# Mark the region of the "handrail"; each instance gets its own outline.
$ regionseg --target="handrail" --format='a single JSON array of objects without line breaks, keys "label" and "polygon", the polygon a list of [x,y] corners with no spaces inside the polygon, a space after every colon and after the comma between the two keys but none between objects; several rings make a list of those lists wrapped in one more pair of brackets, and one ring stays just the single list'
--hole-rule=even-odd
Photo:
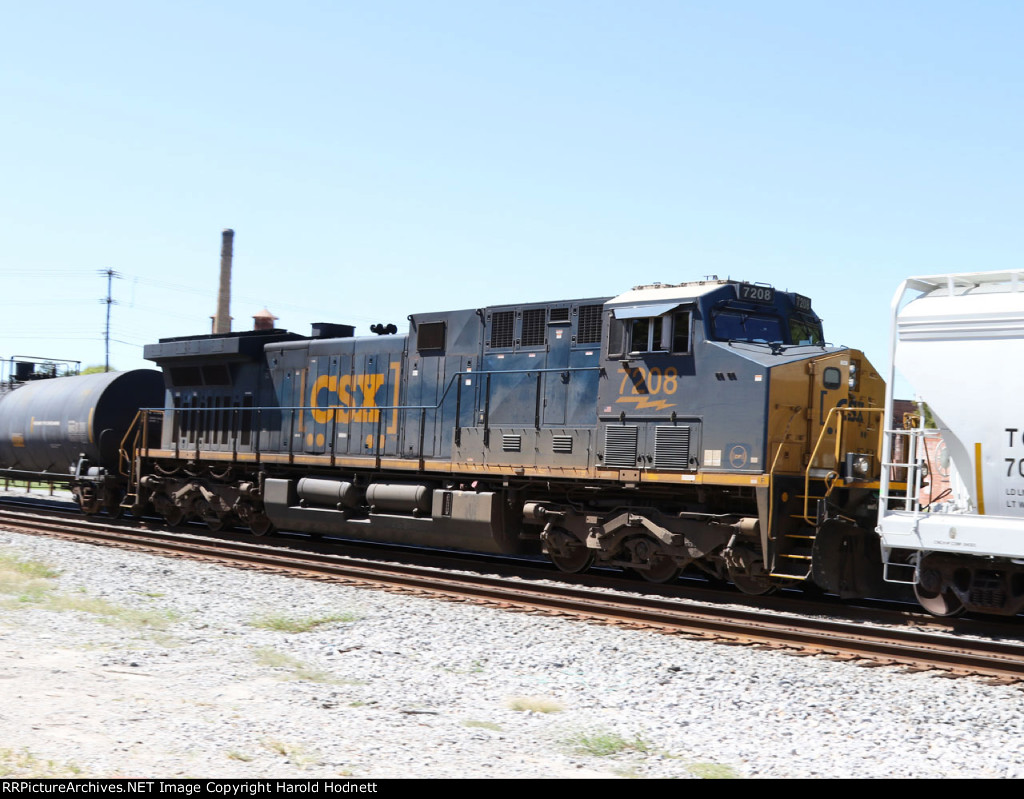
[{"label": "handrail", "polygon": [[[163,415],[163,410],[146,408],[138,410],[121,441],[118,450],[118,472],[123,476],[130,478],[134,462],[134,452],[138,449],[137,445],[140,434],[143,438],[144,448],[148,443],[148,422],[150,413]],[[128,449],[127,442],[134,432],[134,438],[133,445]],[[125,461],[129,461],[129,470],[125,472]],[[143,424],[139,424],[141,418]]]},{"label": "handrail", "polygon": [[[803,520],[814,526],[816,520],[811,518],[809,514],[809,508],[811,471],[823,442],[828,435],[835,435],[835,443],[834,458],[839,464],[843,439],[843,428],[847,415],[862,413],[872,413],[883,414],[885,408],[869,407],[834,406],[829,411],[822,423],[822,429],[814,448],[811,453],[804,475],[804,497]],[[834,488],[838,473],[831,471],[822,478],[826,485],[826,492],[822,498],[828,497]],[[829,423],[834,413],[839,415],[839,423],[833,433],[829,434]],[[880,424],[879,431],[879,452],[881,448],[884,431]]]}]

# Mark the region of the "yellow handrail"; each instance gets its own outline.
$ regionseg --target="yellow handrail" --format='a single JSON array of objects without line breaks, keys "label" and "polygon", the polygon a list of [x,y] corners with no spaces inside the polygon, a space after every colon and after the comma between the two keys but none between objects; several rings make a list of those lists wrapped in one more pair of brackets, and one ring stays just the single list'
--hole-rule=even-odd
[{"label": "yellow handrail", "polygon": [[[839,415],[839,423],[834,431],[835,439],[835,448],[834,455],[836,464],[840,462],[843,439],[843,425],[848,415],[870,413],[884,414],[884,408],[865,407],[835,406],[829,410],[823,423],[822,428],[805,470],[804,501],[803,520],[812,525],[816,521],[809,516],[809,509],[811,470],[829,430],[829,423],[834,413]],[[831,470],[823,479],[826,486],[826,492],[822,498],[828,497],[834,488],[838,473]],[[876,450],[880,454],[882,450],[883,425],[879,424],[879,439]]]}]

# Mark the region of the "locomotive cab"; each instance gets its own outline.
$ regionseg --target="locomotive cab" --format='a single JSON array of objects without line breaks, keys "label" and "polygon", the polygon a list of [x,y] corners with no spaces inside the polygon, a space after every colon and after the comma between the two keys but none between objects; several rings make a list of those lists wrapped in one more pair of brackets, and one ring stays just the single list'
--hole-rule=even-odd
[{"label": "locomotive cab", "polygon": [[[807,297],[763,285],[714,280],[671,286],[642,286],[606,302],[605,380],[600,383],[595,471],[648,497],[629,518],[658,529],[659,542],[661,558],[682,566],[692,562],[754,593],[810,577],[813,560],[817,573],[835,590],[863,592],[877,577],[863,575],[841,586],[835,576],[842,568],[833,544],[815,549],[818,533],[833,516],[869,518],[878,475],[878,410],[885,387],[862,353],[824,344],[821,322]],[[870,533],[845,524],[822,539],[856,537],[858,550],[870,551]]]}]

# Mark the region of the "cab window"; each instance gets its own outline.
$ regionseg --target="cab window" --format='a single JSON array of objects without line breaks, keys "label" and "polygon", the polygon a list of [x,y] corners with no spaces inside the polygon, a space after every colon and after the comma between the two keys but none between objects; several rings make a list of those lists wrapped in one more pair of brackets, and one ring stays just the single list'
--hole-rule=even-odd
[{"label": "cab window", "polygon": [[784,341],[782,322],[779,317],[733,310],[722,310],[714,315],[712,321],[712,334],[714,339],[723,341],[778,342]]},{"label": "cab window", "polygon": [[821,345],[824,339],[820,324],[816,323],[796,317],[792,317],[789,324],[791,339],[791,343],[801,345]]},{"label": "cab window", "polygon": [[685,311],[667,315],[637,318],[628,320],[626,329],[627,339],[626,351],[631,353],[658,352],[686,353],[690,351],[690,336],[691,332],[690,311]]}]

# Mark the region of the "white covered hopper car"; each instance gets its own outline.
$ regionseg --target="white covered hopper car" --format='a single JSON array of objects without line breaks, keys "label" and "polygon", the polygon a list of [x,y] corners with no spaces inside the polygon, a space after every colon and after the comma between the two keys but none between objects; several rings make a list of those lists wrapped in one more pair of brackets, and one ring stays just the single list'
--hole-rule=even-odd
[{"label": "white covered hopper car", "polygon": [[[952,615],[964,610],[1011,615],[1024,609],[1024,406],[1024,271],[953,274],[910,278],[901,285],[893,301],[890,368],[886,399],[882,481],[878,523],[886,581],[912,584],[920,603],[933,614]],[[904,430],[894,410],[895,371],[909,381],[919,403],[918,423],[913,430]],[[948,488],[936,489],[948,472]],[[941,436],[940,447],[925,445]]]}]

